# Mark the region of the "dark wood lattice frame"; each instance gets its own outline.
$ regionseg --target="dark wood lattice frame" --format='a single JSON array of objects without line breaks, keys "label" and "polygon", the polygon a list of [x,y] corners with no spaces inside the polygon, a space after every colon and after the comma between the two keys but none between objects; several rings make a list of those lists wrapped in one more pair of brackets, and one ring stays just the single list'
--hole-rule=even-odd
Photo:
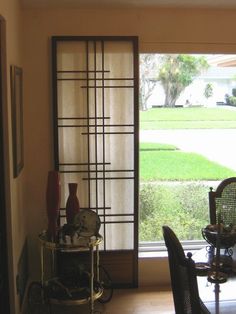
[{"label": "dark wood lattice frame", "polygon": [[[138,154],[139,137],[138,133],[139,119],[138,94],[139,94],[138,83],[139,72],[138,49],[138,38],[134,36],[54,36],[52,39],[52,71],[53,93],[54,139],[54,149],[55,169],[61,172],[76,172],[69,170],[65,170],[66,164],[60,163],[59,154],[58,129],[61,127],[70,127],[70,124],[61,126],[57,110],[57,104],[58,100],[57,89],[58,74],[57,67],[57,43],[69,41],[84,41],[87,46],[87,60],[88,58],[88,44],[94,43],[94,49],[96,53],[96,43],[100,42],[103,48],[105,41],[130,41],[133,45],[133,66],[134,70],[133,77],[129,78],[133,92],[134,103],[137,108],[134,112],[134,124],[114,125],[108,125],[114,128],[129,128],[129,131],[113,131],[109,134],[132,134],[134,143],[134,165],[133,169],[110,170],[112,176],[107,176],[107,171],[106,166],[108,163],[105,157],[105,150],[104,137],[106,133],[106,124],[110,117],[99,117],[96,116],[92,117],[86,116],[87,121],[86,130],[83,134],[89,143],[89,139],[92,134],[96,137],[99,134],[103,133],[103,153],[104,157],[102,163],[91,163],[90,159],[89,144],[88,145],[88,160],[86,164],[73,164],[73,166],[87,166],[86,175],[88,176],[83,180],[87,180],[89,193],[90,193],[90,185],[92,181],[97,183],[101,178],[97,176],[101,172],[105,194],[105,182],[108,180],[133,180],[134,184],[134,210],[133,214],[129,213],[125,214],[117,214],[110,215],[115,219],[115,223],[129,223],[133,224],[134,236],[134,250],[122,250],[110,251],[106,250],[106,224],[112,223],[109,219],[108,208],[104,201],[103,207],[99,206],[91,207],[89,201],[88,208],[97,212],[102,219],[104,226],[104,251],[101,255],[101,259],[108,260],[108,266],[112,264],[116,267],[122,268],[121,264],[127,261],[127,268],[124,263],[123,274],[129,268],[132,273],[132,280],[126,281],[125,286],[137,286],[138,282],[138,207],[139,201],[138,197],[139,191],[138,175],[139,171]],[[103,90],[106,88],[112,88],[115,86],[104,86],[106,68],[102,64],[102,71],[93,71],[95,76],[93,89],[100,88]],[[89,80],[89,69],[87,72],[87,80],[83,86],[87,91],[87,97],[90,91]],[[100,133],[97,128],[98,123],[98,119],[102,119],[102,125],[103,131]],[[79,117],[73,119],[78,121],[76,127],[85,126]],[[102,79],[96,78],[96,72],[100,72]],[[60,210],[62,219],[64,215],[64,207]],[[122,274],[115,274],[116,277],[122,278]],[[122,78],[114,79],[110,81],[118,80],[122,82]],[[75,171],[85,173],[84,169]],[[96,188],[96,199],[98,199],[98,192]],[[128,88],[121,85],[117,88]],[[95,131],[90,130],[91,124]],[[97,79],[101,82],[98,84],[96,83]],[[94,62],[96,68],[96,58]],[[119,177],[116,173],[120,173]]]}]

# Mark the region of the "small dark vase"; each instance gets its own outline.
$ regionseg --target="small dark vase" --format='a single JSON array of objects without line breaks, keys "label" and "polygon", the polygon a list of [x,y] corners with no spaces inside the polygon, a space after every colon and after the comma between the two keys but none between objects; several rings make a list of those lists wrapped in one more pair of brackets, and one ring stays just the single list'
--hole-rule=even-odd
[{"label": "small dark vase", "polygon": [[48,218],[48,226],[47,233],[48,239],[49,241],[53,241],[55,242],[57,238],[57,233],[58,229],[57,222],[59,214],[60,202],[60,179],[59,172],[55,171],[49,171],[48,174],[47,184],[46,197],[47,214]]},{"label": "small dark vase", "polygon": [[67,223],[69,224],[73,224],[75,215],[79,212],[80,208],[79,201],[76,194],[77,192],[77,183],[70,183],[68,184],[69,188],[69,195],[66,204],[66,213]]}]

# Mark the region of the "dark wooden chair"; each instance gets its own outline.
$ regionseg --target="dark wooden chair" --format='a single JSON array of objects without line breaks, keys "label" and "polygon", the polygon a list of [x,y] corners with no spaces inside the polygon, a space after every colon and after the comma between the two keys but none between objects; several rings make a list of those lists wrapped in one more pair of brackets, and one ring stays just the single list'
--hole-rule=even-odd
[{"label": "dark wooden chair", "polygon": [[168,253],[169,266],[171,279],[172,290],[174,302],[175,310],[176,314],[203,314],[210,313],[200,298],[198,288],[195,264],[191,257],[193,255],[189,252],[186,257],[182,246],[177,237],[171,228],[167,226],[162,226],[163,234]]},{"label": "dark wooden chair", "polygon": [[218,218],[220,213],[220,218],[222,222],[226,225],[232,224],[236,225],[236,177],[231,177],[222,181],[218,186],[214,192],[212,187],[210,188],[209,197],[209,204],[210,224],[214,224],[218,223]]}]

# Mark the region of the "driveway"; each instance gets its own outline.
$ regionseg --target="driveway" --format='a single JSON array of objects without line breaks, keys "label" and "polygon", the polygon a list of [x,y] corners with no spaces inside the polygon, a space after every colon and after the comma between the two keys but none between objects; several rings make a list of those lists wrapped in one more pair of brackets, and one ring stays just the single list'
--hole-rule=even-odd
[{"label": "driveway", "polygon": [[178,147],[181,151],[192,152],[197,153],[202,155],[209,159],[229,168],[236,170],[236,129],[190,129],[186,130],[140,130],[140,142],[152,142],[172,144]]}]

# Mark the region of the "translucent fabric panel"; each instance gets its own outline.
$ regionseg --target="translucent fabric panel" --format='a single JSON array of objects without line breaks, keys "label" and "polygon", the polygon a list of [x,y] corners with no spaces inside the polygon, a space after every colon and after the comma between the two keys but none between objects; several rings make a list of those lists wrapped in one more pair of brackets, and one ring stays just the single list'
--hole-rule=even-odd
[{"label": "translucent fabric panel", "polygon": [[120,224],[121,223],[115,224],[106,224],[106,240],[105,244],[106,246],[106,250],[132,249],[134,248],[133,241],[134,233],[133,228],[133,224],[126,223]]},{"label": "translucent fabric panel", "polygon": [[101,222],[104,223],[104,222],[108,224],[109,222],[109,224],[114,223],[129,223],[133,222],[134,218],[133,215],[121,216],[123,215],[115,215],[117,216],[113,215],[115,216],[107,216],[105,220],[104,216],[101,216]]},{"label": "translucent fabric panel", "polygon": [[110,87],[115,88],[128,88],[133,87],[133,80],[131,79],[120,79],[112,80],[106,79],[104,82],[105,89],[106,88]]},{"label": "translucent fabric panel", "polygon": [[60,163],[86,163],[88,159],[88,149],[87,138],[81,136],[82,129],[81,128],[71,127],[70,128],[66,127],[64,128],[59,128],[59,149]]},{"label": "translucent fabric panel", "polygon": [[134,69],[133,67],[134,63],[133,56],[133,46],[131,42],[114,42],[110,41],[112,42],[106,42],[104,46],[105,58],[105,70],[109,70],[109,72],[104,74],[107,79],[108,78],[133,78]]},{"label": "translucent fabric panel", "polygon": [[135,175],[134,162],[134,68],[133,43],[129,41],[110,41],[92,40],[90,41],[69,41],[59,42],[57,48],[57,108],[59,169],[62,174],[62,184],[61,188],[62,196],[62,207],[65,207],[65,203],[68,196],[68,182],[78,182],[78,188],[77,192],[81,207],[94,209],[100,216],[102,221],[101,232],[105,239],[103,245],[105,249],[134,249],[134,216],[135,212],[134,205],[134,179]]},{"label": "translucent fabric panel", "polygon": [[114,88],[112,89],[107,89],[106,88],[104,97],[105,109],[105,116],[110,116],[110,118],[109,123],[113,125],[114,124],[133,124],[134,122],[134,111],[133,100],[134,102],[133,94],[133,90],[129,88]]},{"label": "translucent fabric panel", "polygon": [[129,223],[122,223],[124,224],[117,223],[113,223],[111,224],[105,224],[107,225],[101,224],[101,226],[99,232],[103,237],[105,240],[99,246],[100,250],[106,249],[107,250],[118,250],[122,249],[126,250],[130,250],[134,249],[133,242],[134,233],[133,230],[133,224]]},{"label": "translucent fabric panel", "polygon": [[130,169],[134,169],[134,162],[133,158],[129,158],[133,155],[134,149],[134,147],[133,134],[120,134],[112,135],[114,134],[110,135],[106,135],[106,143],[108,143],[111,145],[106,145],[106,155],[107,159],[110,163],[110,169]]},{"label": "translucent fabric panel", "polygon": [[65,42],[58,42],[57,47],[57,71],[86,71],[87,67],[86,48],[86,42],[74,41],[67,41],[69,42],[63,41]]},{"label": "translucent fabric panel", "polygon": [[[59,81],[58,82],[58,118],[65,118],[78,117],[82,118],[87,116],[87,93],[85,88],[82,87],[86,85],[86,81],[81,81],[63,80]],[[85,119],[82,123],[86,122],[86,120]]]},{"label": "translucent fabric panel", "polygon": [[[121,170],[119,169],[128,170],[133,170],[134,166],[134,161],[130,157],[133,153],[134,149],[134,145],[133,134],[98,134],[95,138],[91,136],[89,141],[90,153],[91,158],[90,159],[91,162],[103,163],[104,153],[105,151],[105,160],[107,164],[105,167],[106,170]],[[109,172],[107,175],[110,176]],[[129,147],[129,149],[126,148]]]},{"label": "translucent fabric panel", "polygon": [[134,206],[133,183],[133,179],[126,179],[104,180],[101,179],[97,181],[93,180],[90,186],[91,190],[91,206],[101,208],[99,212],[101,214],[111,215],[130,214],[134,214]]},{"label": "translucent fabric panel", "polygon": [[134,191],[133,180],[110,180],[110,181],[106,183],[106,204],[110,206],[111,210],[108,212],[111,214],[129,214],[134,213]]}]

